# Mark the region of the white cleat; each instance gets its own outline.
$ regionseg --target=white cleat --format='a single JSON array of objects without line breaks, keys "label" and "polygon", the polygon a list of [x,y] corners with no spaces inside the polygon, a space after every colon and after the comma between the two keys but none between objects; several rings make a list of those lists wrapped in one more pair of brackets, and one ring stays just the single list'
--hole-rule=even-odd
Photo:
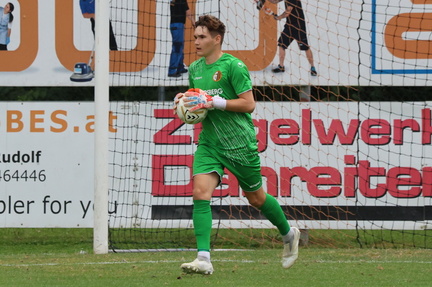
[{"label": "white cleat", "polygon": [[203,261],[205,260],[199,260],[198,258],[193,261],[189,263],[182,263],[181,267],[185,273],[192,274],[201,274],[208,275],[212,274],[214,270],[211,262]]},{"label": "white cleat", "polygon": [[298,257],[298,250],[300,235],[300,231],[299,229],[295,227],[291,227],[292,231],[293,229],[294,235],[292,241],[285,244],[284,243],[284,248],[282,258],[282,264],[283,268],[289,268],[294,264]]}]

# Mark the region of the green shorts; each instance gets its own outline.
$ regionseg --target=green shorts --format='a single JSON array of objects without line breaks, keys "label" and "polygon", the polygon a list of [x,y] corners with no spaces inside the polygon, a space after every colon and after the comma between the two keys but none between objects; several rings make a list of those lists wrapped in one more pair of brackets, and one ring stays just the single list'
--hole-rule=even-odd
[{"label": "green shorts", "polygon": [[262,180],[260,159],[258,153],[251,153],[243,155],[241,161],[229,158],[216,150],[205,145],[200,145],[199,144],[194,156],[193,169],[193,175],[206,174],[213,172],[217,172],[219,174],[221,181],[224,174],[224,168],[232,172],[239,182],[241,188],[246,192],[252,192],[258,190],[262,185]]}]

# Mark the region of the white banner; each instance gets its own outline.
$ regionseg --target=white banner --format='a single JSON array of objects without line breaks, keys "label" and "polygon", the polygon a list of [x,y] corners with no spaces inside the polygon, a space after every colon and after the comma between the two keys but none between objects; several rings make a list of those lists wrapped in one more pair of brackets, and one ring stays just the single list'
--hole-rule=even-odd
[{"label": "white banner", "polygon": [[5,227],[87,227],[92,226],[93,190],[93,122],[94,108],[92,103],[66,103],[62,102],[36,103],[2,102],[0,106],[0,213],[1,225]]},{"label": "white banner", "polygon": [[[410,208],[409,213],[432,205],[432,127],[430,103],[396,103],[382,102],[360,103],[293,103],[289,102],[267,103],[259,102],[254,116],[266,190],[277,197],[281,205],[288,207],[342,209],[365,207],[371,209],[362,214],[370,220],[388,220],[395,228],[395,221],[406,225],[408,220],[416,228],[427,227],[430,214],[403,214],[403,208]],[[0,227],[93,227],[93,149],[94,103],[41,102],[33,103],[1,102],[0,108]],[[124,226],[144,227],[161,226],[186,226],[191,220],[169,212],[171,207],[191,206],[191,165],[199,126],[184,125],[172,114],[171,103],[144,102],[140,103],[111,103],[110,129],[110,211],[113,227]],[[221,206],[248,206],[234,178],[228,174],[221,189],[215,192],[215,198]],[[353,228],[352,218],[335,220],[323,216],[312,220],[298,217],[298,226],[313,228]],[[394,218],[388,219],[386,214],[379,214],[380,209],[387,212],[395,207],[400,208]],[[167,220],[159,220],[161,207]]]},{"label": "white banner", "polygon": [[[270,71],[279,64],[277,40],[284,27],[284,20],[276,22],[273,17],[257,10],[254,1],[209,1],[188,1],[195,16],[209,13],[220,17],[228,27],[223,49],[243,60],[250,69],[254,85],[320,85],[329,86],[370,85],[421,86],[430,85],[431,76],[430,29],[426,21],[417,21],[431,18],[427,5],[407,0],[397,1],[340,1],[320,0],[302,1],[305,15],[308,39],[318,73],[318,77],[310,76],[310,65],[304,53],[294,41],[286,50],[285,73],[275,74]],[[8,51],[1,51],[0,72],[0,86],[60,86],[93,85],[93,82],[77,83],[69,81],[77,62],[88,63],[94,43],[90,21],[81,14],[78,0],[30,0],[24,1],[10,0],[15,5],[13,26]],[[111,21],[119,50],[111,52],[111,85],[163,86],[187,85],[187,77],[168,79],[167,74],[172,41],[169,29],[169,5],[167,1],[124,1],[114,0],[109,2],[111,9]],[[187,22],[185,40],[185,62],[188,66],[196,58],[191,25]],[[278,14],[282,14],[283,4],[267,4]]]}]

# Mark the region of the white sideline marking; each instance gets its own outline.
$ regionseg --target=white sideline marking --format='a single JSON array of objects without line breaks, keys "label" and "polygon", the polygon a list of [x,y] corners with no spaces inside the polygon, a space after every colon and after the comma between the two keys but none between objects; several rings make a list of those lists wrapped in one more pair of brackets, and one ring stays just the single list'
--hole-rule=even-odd
[{"label": "white sideline marking", "polygon": [[[178,248],[173,248],[171,249],[116,249],[115,252],[110,250],[109,253],[135,253],[154,252],[174,252],[197,251],[197,249],[191,248],[186,249]],[[212,249],[212,251],[254,251],[251,249]]]},{"label": "white sideline marking", "polygon": [[[124,261],[102,262],[93,262],[71,263],[46,263],[24,264],[0,264],[0,267],[20,267],[43,266],[62,266],[85,265],[101,265],[124,264],[129,264],[152,263],[182,263],[185,261],[179,260],[152,260],[134,261],[130,261],[122,260]],[[356,261],[350,260],[342,260],[338,261],[328,260],[301,260],[296,263],[309,263],[339,264],[343,264],[362,263],[370,264],[385,263],[412,264],[414,263],[419,264],[432,264],[432,261],[390,261],[382,260],[384,261],[374,260],[360,260]],[[225,262],[248,263],[258,263],[262,261],[246,260],[228,260],[222,259],[220,260],[212,260],[212,262]]]}]

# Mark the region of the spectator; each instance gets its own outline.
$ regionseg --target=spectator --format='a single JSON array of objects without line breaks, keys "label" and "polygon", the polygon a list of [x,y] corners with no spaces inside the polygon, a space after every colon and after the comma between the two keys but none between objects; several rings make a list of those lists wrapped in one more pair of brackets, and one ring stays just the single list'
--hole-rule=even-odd
[{"label": "spectator", "polygon": [[170,0],[170,28],[172,39],[172,48],[170,58],[169,68],[168,73],[168,77],[180,77],[184,73],[188,71],[184,65],[184,34],[186,19],[187,17],[191,22],[194,26],[194,19],[192,15],[188,5],[187,0]]},{"label": "spectator", "polygon": [[[80,0],[80,6],[82,14],[84,18],[90,19],[92,32],[95,36],[95,4],[96,0]],[[110,50],[114,51],[118,50],[116,39],[114,35],[112,25],[110,20],[109,24],[110,38]]]},{"label": "spectator", "polygon": [[13,20],[14,20],[14,17],[12,13],[14,10],[14,6],[13,4],[9,2],[4,7],[0,7],[0,50],[7,51],[7,46],[10,42],[10,38]]},{"label": "spectator", "polygon": [[[272,70],[275,73],[280,73],[285,72],[285,68],[284,63],[286,54],[286,50],[293,40],[297,41],[300,50],[305,51],[307,59],[311,67],[309,72],[313,76],[317,76],[317,71],[314,65],[313,55],[309,45],[307,36],[305,18],[302,6],[301,0],[270,0],[268,1],[274,4],[284,1],[285,9],[281,15],[273,14],[274,20],[280,20],[287,19],[283,30],[278,40],[279,54],[279,62],[278,67]],[[261,9],[265,1],[258,1],[258,8]]]}]

